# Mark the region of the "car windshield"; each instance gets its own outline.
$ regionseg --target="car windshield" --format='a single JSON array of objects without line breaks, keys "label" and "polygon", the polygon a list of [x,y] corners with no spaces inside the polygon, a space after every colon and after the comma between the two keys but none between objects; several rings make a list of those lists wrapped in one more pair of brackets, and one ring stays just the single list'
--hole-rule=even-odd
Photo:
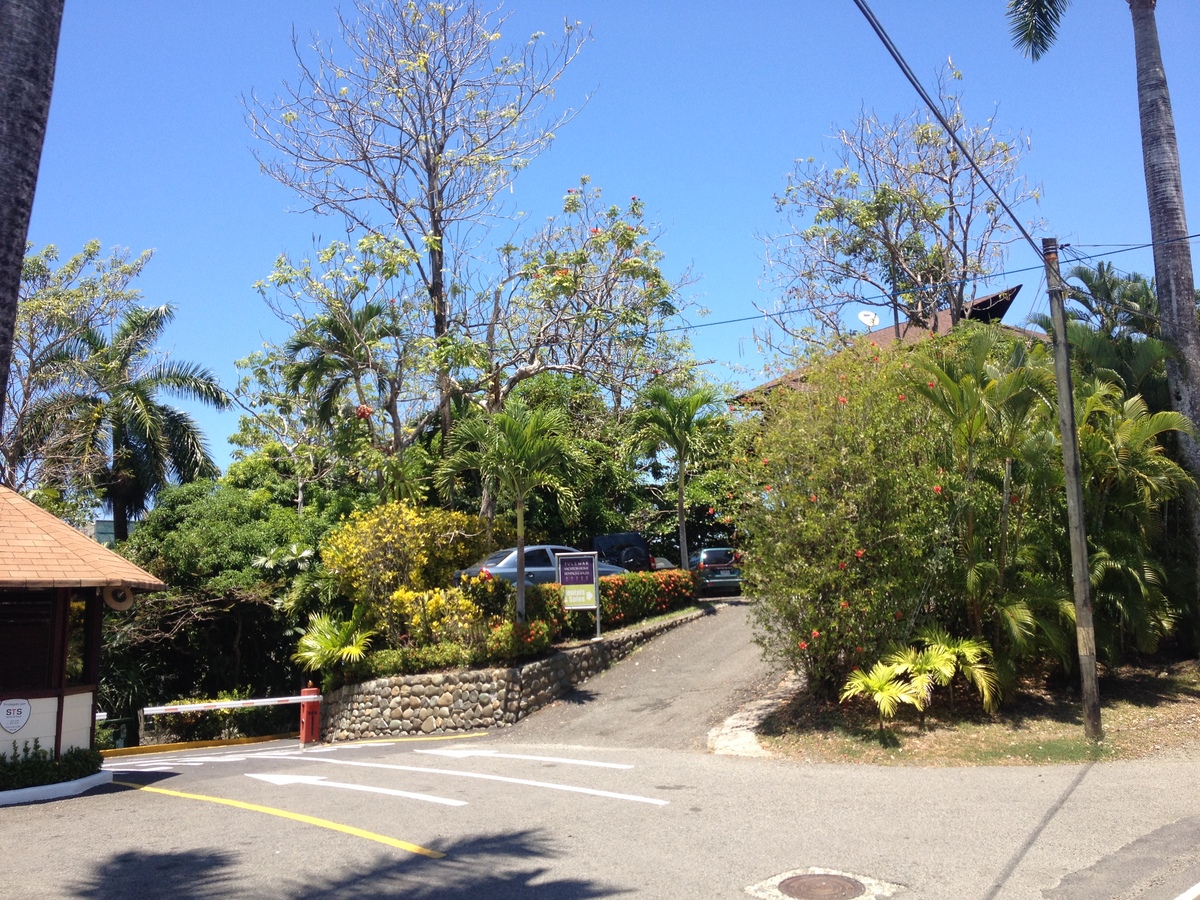
[{"label": "car windshield", "polygon": [[735,561],[734,550],[727,548],[709,549],[703,551],[704,562],[706,566],[725,566],[732,565]]}]

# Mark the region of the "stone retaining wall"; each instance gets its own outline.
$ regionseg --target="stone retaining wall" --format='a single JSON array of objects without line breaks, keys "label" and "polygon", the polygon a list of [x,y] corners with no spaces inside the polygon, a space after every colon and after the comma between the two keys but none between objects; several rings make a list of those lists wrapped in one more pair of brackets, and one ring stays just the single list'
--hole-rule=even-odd
[{"label": "stone retaining wall", "polygon": [[321,713],[321,736],[324,741],[335,741],[460,732],[496,726],[508,726],[570,691],[573,687],[601,671],[657,635],[707,614],[702,610],[675,618],[628,629],[579,647],[557,652],[553,656],[515,667],[387,677],[341,688],[325,695]]}]

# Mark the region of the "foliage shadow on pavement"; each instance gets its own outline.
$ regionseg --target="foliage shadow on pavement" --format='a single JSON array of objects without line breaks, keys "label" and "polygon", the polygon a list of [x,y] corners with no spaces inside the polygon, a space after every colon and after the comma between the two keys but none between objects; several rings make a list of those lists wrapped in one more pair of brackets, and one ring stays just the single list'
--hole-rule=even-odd
[{"label": "foliage shadow on pavement", "polygon": [[504,868],[502,860],[530,861],[555,855],[548,840],[535,830],[510,833],[484,834],[435,845],[447,858],[437,861],[413,857],[382,861],[370,869],[290,887],[283,896],[327,900],[357,898],[367,895],[377,898],[404,898],[408,900],[456,900],[463,897],[477,897],[500,900],[588,900],[592,898],[615,897],[632,891],[582,878],[547,878],[548,868],[536,864],[519,870]]},{"label": "foliage shadow on pavement", "polygon": [[242,893],[239,877],[234,869],[237,863],[237,855],[220,850],[208,849],[164,853],[137,851],[121,852],[98,864],[88,881],[74,886],[71,896],[93,900],[124,900],[128,898],[161,897],[177,900],[204,900],[236,896]]}]

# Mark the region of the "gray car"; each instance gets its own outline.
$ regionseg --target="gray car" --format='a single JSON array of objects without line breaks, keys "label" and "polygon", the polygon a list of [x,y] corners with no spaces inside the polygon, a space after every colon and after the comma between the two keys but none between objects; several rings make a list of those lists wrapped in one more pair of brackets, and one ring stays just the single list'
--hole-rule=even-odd
[{"label": "gray car", "polygon": [[[525,578],[527,583],[553,583],[557,577],[555,555],[562,553],[576,553],[581,552],[571,547],[562,545],[533,545],[525,547]],[[515,583],[517,572],[517,552],[515,548],[508,548],[495,552],[482,561],[456,574],[456,579],[461,573],[473,577],[485,569],[493,576]],[[627,573],[624,568],[600,562],[598,568],[600,577]]]},{"label": "gray car", "polygon": [[740,594],[742,582],[740,568],[741,556],[735,549],[726,547],[704,548],[690,555],[688,564],[688,568],[696,573],[699,592],[703,595],[715,593]]}]

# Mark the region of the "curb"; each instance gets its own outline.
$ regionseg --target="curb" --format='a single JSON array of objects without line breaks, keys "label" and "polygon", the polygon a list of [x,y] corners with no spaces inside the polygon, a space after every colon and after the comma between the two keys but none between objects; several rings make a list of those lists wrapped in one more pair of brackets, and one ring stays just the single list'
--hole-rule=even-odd
[{"label": "curb", "polygon": [[729,755],[749,757],[769,757],[773,755],[759,744],[757,737],[757,729],[768,716],[793,696],[803,685],[803,679],[793,673],[785,676],[776,689],[765,697],[744,704],[720,726],[713,728],[708,735],[708,750],[719,755]]},{"label": "curb", "polygon": [[108,749],[99,751],[105,759],[118,757],[142,755],[190,749],[201,749],[215,747],[240,745],[298,738],[299,731],[276,735],[199,741],[141,745],[132,747]]},{"label": "curb", "polygon": [[93,775],[71,781],[0,792],[0,806],[6,806],[33,802],[53,800],[77,795],[93,788],[111,783],[113,779],[113,772],[102,771]]}]

